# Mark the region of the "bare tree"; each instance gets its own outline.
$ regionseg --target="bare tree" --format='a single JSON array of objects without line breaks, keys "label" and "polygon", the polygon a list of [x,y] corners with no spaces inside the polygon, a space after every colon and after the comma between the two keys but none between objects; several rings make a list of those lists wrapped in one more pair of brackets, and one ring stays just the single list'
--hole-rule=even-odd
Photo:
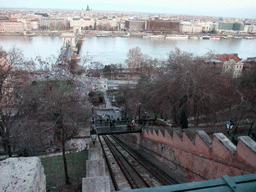
[{"label": "bare tree", "polygon": [[129,68],[134,72],[135,72],[136,68],[140,68],[143,61],[143,54],[141,53],[141,49],[139,47],[135,47],[135,48],[130,49],[127,55],[127,57],[126,62]]},{"label": "bare tree", "polygon": [[0,124],[0,132],[3,138],[2,142],[3,142],[4,147],[8,153],[9,157],[13,156],[12,155],[11,145],[10,138],[10,130],[15,118],[19,115],[19,110],[20,110],[19,106],[20,96],[21,89],[23,88],[23,83],[29,80],[29,75],[28,71],[24,70],[32,63],[28,62],[24,62],[22,54],[20,50],[14,47],[7,53],[1,50],[0,77],[0,103],[1,101],[0,110],[1,121]]},{"label": "bare tree", "polygon": [[214,68],[204,66],[205,58],[195,57],[191,54],[177,49],[175,51],[170,53],[167,67],[160,70],[151,76],[145,76],[140,80],[137,90],[141,101],[143,101],[142,105],[149,110],[151,110],[156,115],[160,115],[161,118],[168,117],[172,119],[174,125],[180,125],[183,127],[187,127],[187,116],[194,117],[196,126],[197,125],[201,116],[210,116],[214,119],[219,112],[231,107],[235,104],[234,98],[236,98],[237,93],[233,91],[234,87],[232,79],[215,71]]},{"label": "bare tree", "polygon": [[101,71],[104,67],[104,65],[100,62],[91,62],[91,72],[94,76],[99,77],[100,75],[100,69]]},{"label": "bare tree", "polygon": [[79,118],[79,113],[81,113],[84,109],[81,104],[80,99],[80,94],[74,90],[72,84],[69,84],[69,82],[57,81],[51,81],[46,83],[44,87],[44,91],[42,96],[45,100],[44,104],[46,112],[51,114],[56,126],[55,125],[57,136],[61,141],[64,166],[65,174],[65,180],[66,184],[70,184],[67,167],[67,163],[65,153],[66,152],[65,145],[67,138],[71,136],[75,132],[78,118]]}]

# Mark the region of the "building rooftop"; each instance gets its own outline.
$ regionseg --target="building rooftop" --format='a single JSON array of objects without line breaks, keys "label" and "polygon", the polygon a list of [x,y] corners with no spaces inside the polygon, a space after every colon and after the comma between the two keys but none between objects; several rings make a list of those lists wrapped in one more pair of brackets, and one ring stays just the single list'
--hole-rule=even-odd
[{"label": "building rooftop", "polygon": [[216,59],[218,59],[222,61],[229,61],[230,59],[234,59],[236,61],[241,61],[242,59],[237,56],[239,55],[235,53],[233,54],[225,54],[215,55]]}]

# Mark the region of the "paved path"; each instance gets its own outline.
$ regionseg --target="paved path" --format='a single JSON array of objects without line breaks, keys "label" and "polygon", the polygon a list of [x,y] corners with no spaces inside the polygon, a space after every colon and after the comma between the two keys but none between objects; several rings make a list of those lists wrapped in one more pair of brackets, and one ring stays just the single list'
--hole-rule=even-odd
[{"label": "paved path", "polygon": [[106,109],[108,109],[112,108],[112,106],[109,98],[106,93],[107,92],[104,92],[104,96],[106,105]]}]

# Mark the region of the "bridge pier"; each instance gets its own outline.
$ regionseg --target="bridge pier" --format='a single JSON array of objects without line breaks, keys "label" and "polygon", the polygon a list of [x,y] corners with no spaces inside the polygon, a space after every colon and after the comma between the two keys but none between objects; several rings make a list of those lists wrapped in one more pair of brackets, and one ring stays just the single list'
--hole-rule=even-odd
[{"label": "bridge pier", "polygon": [[82,30],[81,31],[81,27],[80,27],[76,26],[78,27],[73,27],[73,29],[74,33],[78,33],[81,34]]}]

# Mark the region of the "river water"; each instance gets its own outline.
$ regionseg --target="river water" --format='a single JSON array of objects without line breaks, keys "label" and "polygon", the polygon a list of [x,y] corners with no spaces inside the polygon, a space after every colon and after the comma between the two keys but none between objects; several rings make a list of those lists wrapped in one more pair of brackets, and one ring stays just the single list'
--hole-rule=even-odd
[{"label": "river water", "polygon": [[[150,39],[136,38],[128,37],[130,38],[112,37],[85,37],[80,52],[80,56],[83,58],[91,58],[91,61],[97,61],[103,63],[104,65],[111,64],[124,63],[129,49],[139,46],[143,54],[147,54],[153,58],[163,59],[167,59],[170,51],[174,51],[176,47],[183,51],[189,52],[199,56],[203,55],[210,51],[212,51],[217,54],[230,53],[238,53],[239,58],[245,59],[248,57],[256,57],[256,39],[250,40],[243,39],[235,40],[237,39],[205,40],[192,40],[194,39],[183,40]],[[0,36],[0,45],[7,51],[15,46],[21,49],[26,59],[33,59],[37,56],[41,56],[43,59],[50,58],[53,60],[58,57],[62,43],[61,37],[55,36],[38,36],[34,37],[14,36]]]}]

